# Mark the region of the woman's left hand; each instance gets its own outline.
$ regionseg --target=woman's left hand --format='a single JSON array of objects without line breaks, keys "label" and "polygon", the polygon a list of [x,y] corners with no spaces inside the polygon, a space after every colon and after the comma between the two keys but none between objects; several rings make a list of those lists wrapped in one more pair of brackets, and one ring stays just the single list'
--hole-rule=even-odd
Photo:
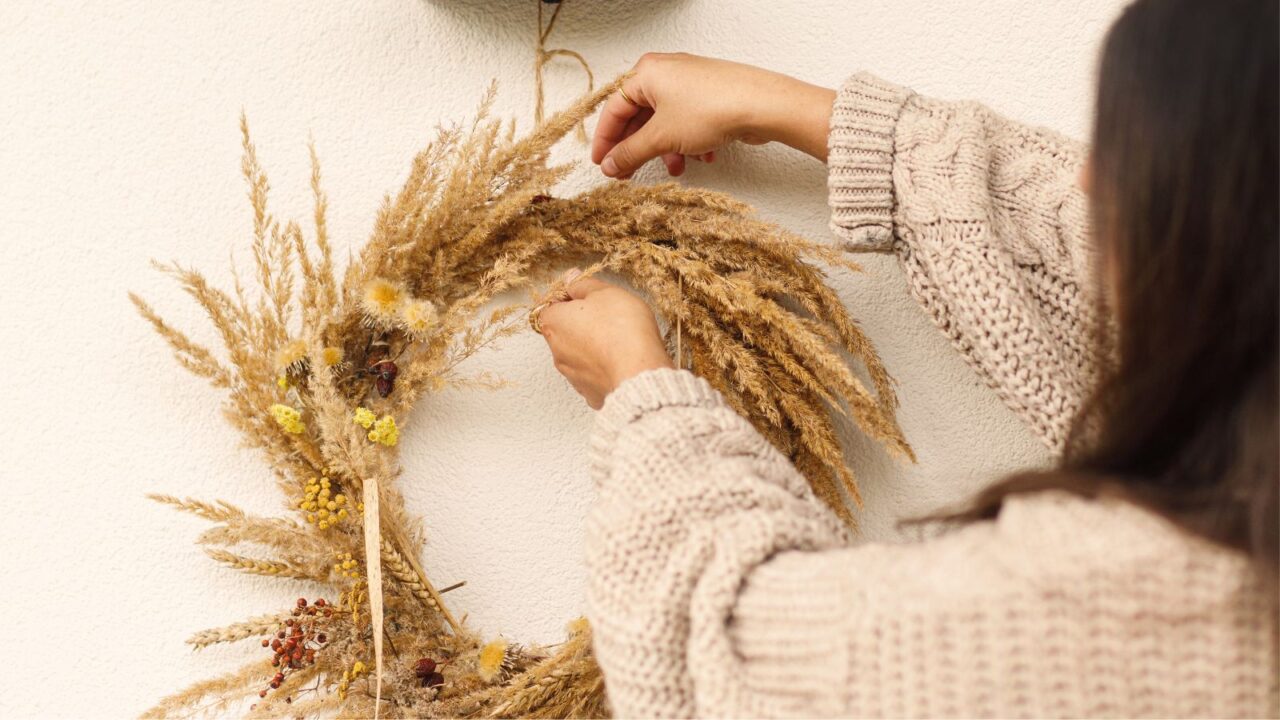
[{"label": "woman's left hand", "polygon": [[593,409],[599,409],[608,395],[622,382],[646,370],[673,367],[660,334],[653,312],[640,298],[620,288],[593,278],[583,278],[571,282],[566,289],[571,299],[547,305],[538,316],[542,333],[548,344],[556,367]]}]

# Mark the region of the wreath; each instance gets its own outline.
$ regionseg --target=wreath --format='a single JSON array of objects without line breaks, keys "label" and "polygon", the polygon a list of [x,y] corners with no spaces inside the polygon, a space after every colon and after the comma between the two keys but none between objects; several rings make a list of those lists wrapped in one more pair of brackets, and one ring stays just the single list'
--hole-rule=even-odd
[{"label": "wreath", "polygon": [[225,392],[224,416],[264,456],[287,503],[282,517],[258,517],[226,503],[162,496],[152,498],[216,523],[197,540],[213,560],[243,572],[309,581],[331,588],[329,597],[299,599],[288,608],[191,636],[192,647],[253,639],[264,647],[261,658],[230,674],[197,683],[159,702],[147,716],[185,716],[252,701],[249,716],[606,717],[605,685],[591,652],[591,630],[583,618],[569,622],[567,640],[550,648],[482,638],[459,620],[419,562],[420,521],[406,513],[397,488],[399,434],[412,428],[411,408],[424,396],[447,386],[492,386],[496,378],[466,374],[463,360],[525,326],[528,305],[499,305],[500,295],[519,288],[556,291],[553,270],[572,263],[621,277],[646,298],[663,320],[669,348],[679,365],[704,377],[803,473],[819,498],[852,525],[843,492],[858,503],[857,487],[838,438],[838,427],[850,422],[897,455],[912,454],[895,420],[892,382],[868,341],[811,261],[850,266],[839,253],[755,218],[749,207],[722,194],[670,184],[611,182],[569,199],[549,194],[571,166],[549,164],[550,149],[619,86],[615,81],[517,138],[514,122],[491,119],[492,87],[472,123],[442,127],[433,141],[413,159],[405,186],[385,200],[368,243],[339,276],[326,223],[326,197],[312,146],[313,228],[278,220],[268,209],[268,184],[242,115],[243,171],[253,212],[254,296],[237,272],[232,289],[214,288],[198,270],[160,264],[208,314],[224,349],[217,353],[170,325],[138,295],[130,298],[187,370]]}]

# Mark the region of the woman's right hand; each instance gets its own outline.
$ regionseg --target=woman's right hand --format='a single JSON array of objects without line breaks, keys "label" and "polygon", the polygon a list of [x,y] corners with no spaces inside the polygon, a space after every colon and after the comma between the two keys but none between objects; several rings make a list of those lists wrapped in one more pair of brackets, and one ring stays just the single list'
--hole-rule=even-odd
[{"label": "woman's right hand", "polygon": [[625,180],[647,161],[661,156],[671,175],[682,174],[687,156],[712,161],[715,151],[736,140],[753,144],[780,141],[825,161],[828,129],[835,92],[774,72],[738,63],[686,54],[644,54],[623,86],[626,96],[616,92],[603,106],[592,143],[592,158],[606,176]]}]

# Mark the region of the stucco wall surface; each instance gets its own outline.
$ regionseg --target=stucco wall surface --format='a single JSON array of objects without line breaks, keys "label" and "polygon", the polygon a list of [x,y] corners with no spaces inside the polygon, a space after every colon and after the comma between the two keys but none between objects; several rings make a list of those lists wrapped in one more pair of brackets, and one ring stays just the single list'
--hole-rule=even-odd
[{"label": "stucco wall surface", "polygon": [[[330,228],[343,252],[364,242],[382,196],[399,186],[411,156],[438,122],[466,118],[491,77],[502,84],[497,110],[530,124],[534,0],[386,0],[370,3],[65,1],[8,0],[0,5],[0,380],[5,405],[0,415],[0,581],[4,621],[0,717],[114,717],[135,715],[167,691],[236,666],[262,649],[246,644],[191,653],[182,642],[193,631],[261,613],[312,589],[235,574],[208,561],[192,542],[204,524],[146,501],[147,492],[225,499],[264,513],[282,504],[263,465],[219,419],[218,395],[181,371],[127,302],[126,290],[141,291],[179,325],[211,341],[199,312],[166,279],[148,270],[148,259],[178,259],[226,282],[229,252],[246,262],[251,219],[239,170],[238,114],[247,111],[281,216],[305,217],[309,211],[307,137],[317,142],[330,198]],[[982,99],[1006,114],[1082,137],[1087,133],[1095,55],[1121,0],[645,0],[572,0],[562,15],[553,42],[582,52],[601,79],[627,69],[646,50],[682,50],[753,62],[831,86],[862,68],[936,96]],[[448,599],[479,628],[523,640],[554,641],[582,606],[581,522],[591,497],[584,456],[592,415],[553,370],[539,337],[526,333],[473,361],[514,383],[498,392],[448,391],[421,404],[403,441],[405,496],[429,529],[423,560],[441,584],[468,581]],[[863,441],[851,445],[867,502],[860,514],[866,540],[894,540],[896,521],[954,501],[1008,470],[1046,461],[1042,449],[951,350],[911,298],[892,258],[870,257],[864,274],[835,273],[832,279],[900,382],[902,423],[920,458],[916,466],[895,465]],[[711,168],[693,164],[684,181],[730,191],[757,205],[763,214],[813,238],[828,238],[824,167],[785,148],[734,148]],[[547,70],[550,104],[558,107],[583,88],[576,65],[558,61]],[[586,165],[564,185],[568,193],[604,180]],[[585,157],[584,148],[569,141],[561,155]]]}]

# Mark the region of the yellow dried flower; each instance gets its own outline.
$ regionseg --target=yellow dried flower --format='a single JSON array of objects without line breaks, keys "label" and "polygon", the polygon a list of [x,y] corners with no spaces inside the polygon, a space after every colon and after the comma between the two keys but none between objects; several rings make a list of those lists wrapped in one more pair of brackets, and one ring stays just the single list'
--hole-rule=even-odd
[{"label": "yellow dried flower", "polygon": [[376,414],[369,410],[363,407],[358,407],[355,412],[352,420],[357,424],[367,429],[371,427],[377,418]]},{"label": "yellow dried flower", "polygon": [[[306,521],[310,524],[316,525],[319,530],[325,530],[337,526],[349,516],[344,507],[347,501],[346,496],[340,493],[333,495],[331,480],[327,477],[316,478],[312,477],[304,487],[304,495],[297,503],[298,508],[305,513]],[[335,563],[333,570],[343,575],[343,567]]]},{"label": "yellow dried flower", "polygon": [[336,553],[334,557],[338,560],[332,566],[332,571],[341,576],[352,579],[356,579],[360,576],[357,567],[358,563],[353,558],[351,553]]},{"label": "yellow dried flower", "polygon": [[276,421],[285,432],[295,434],[299,434],[305,431],[306,427],[304,423],[300,421],[301,412],[289,406],[280,404],[273,404],[270,408],[270,412]]},{"label": "yellow dried flower", "polygon": [[478,674],[484,682],[491,683],[501,678],[507,656],[508,642],[502,638],[498,638],[487,644],[480,650],[478,662]]},{"label": "yellow dried flower", "polygon": [[286,344],[277,351],[275,358],[275,367],[280,370],[296,372],[302,370],[305,366],[307,358],[307,345],[302,339],[295,339]]},{"label": "yellow dried flower", "polygon": [[399,313],[400,324],[410,335],[420,339],[438,323],[438,314],[436,308],[431,302],[424,300],[412,300],[401,305]]},{"label": "yellow dried flower", "polygon": [[325,365],[330,367],[338,365],[343,361],[344,355],[342,348],[333,346],[323,347],[321,354],[322,360]]},{"label": "yellow dried flower", "polygon": [[345,699],[350,686],[350,682],[358,678],[367,669],[362,661],[356,661],[351,669],[343,672],[341,681],[339,683],[337,688],[340,699]]},{"label": "yellow dried flower", "polygon": [[372,429],[368,434],[368,440],[380,443],[386,446],[395,446],[398,441],[398,428],[392,415],[385,415],[376,421]]},{"label": "yellow dried flower", "polygon": [[366,321],[372,325],[388,327],[394,324],[405,293],[401,285],[382,279],[371,280],[366,286],[362,300],[362,308],[364,312]]}]

